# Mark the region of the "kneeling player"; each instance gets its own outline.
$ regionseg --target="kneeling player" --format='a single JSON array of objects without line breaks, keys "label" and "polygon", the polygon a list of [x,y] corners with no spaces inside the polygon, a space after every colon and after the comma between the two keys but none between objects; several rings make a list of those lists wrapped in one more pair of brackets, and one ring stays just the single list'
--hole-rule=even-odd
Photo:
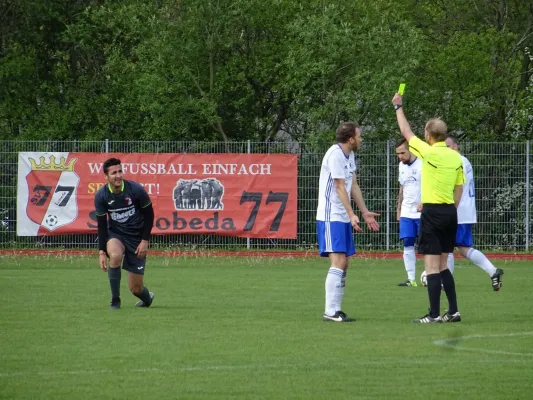
[{"label": "kneeling player", "polygon": [[[119,309],[121,304],[120,295],[121,267],[128,271],[128,283],[130,291],[141,300],[136,303],[136,307],[148,307],[153,303],[154,294],[145,287],[143,279],[146,262],[146,257],[154,216],[151,200],[142,186],[135,182],[123,179],[123,173],[120,160],[112,157],[103,163],[103,170],[108,184],[99,189],[95,196],[95,206],[98,224],[99,262],[101,269],[108,272],[112,297],[110,309]],[[109,270],[106,265],[107,257],[109,257]],[[109,226],[106,218],[109,214]]]}]

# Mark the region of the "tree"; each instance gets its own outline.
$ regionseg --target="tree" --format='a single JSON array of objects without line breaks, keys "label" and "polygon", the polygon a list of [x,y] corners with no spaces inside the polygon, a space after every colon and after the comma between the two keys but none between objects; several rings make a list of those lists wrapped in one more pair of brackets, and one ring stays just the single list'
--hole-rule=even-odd
[{"label": "tree", "polygon": [[406,105],[412,124],[419,132],[428,118],[441,115],[455,133],[472,138],[532,138],[532,69],[533,6],[520,0],[477,0],[450,2],[430,0],[224,0],[160,0],[156,2],[133,0],[110,2],[99,0],[0,0],[0,105],[0,133],[7,138],[190,140],[221,141],[253,139],[270,143],[280,133],[299,141],[329,141],[340,120],[356,119],[375,138],[395,137],[396,125],[389,101],[401,81],[407,82]]},{"label": "tree", "polygon": [[[422,116],[421,121],[435,115],[444,117],[453,131],[469,138],[524,138],[531,136],[531,124],[524,123],[524,114],[532,115],[531,111],[525,111],[530,97],[529,83],[533,72],[530,51],[533,40],[533,4],[517,0],[474,0],[462,2],[451,2],[424,0],[413,0],[411,20],[416,24],[422,34],[425,58],[417,72],[416,93],[425,101],[416,104],[416,113]],[[516,121],[513,128],[508,126],[510,120]]]}]

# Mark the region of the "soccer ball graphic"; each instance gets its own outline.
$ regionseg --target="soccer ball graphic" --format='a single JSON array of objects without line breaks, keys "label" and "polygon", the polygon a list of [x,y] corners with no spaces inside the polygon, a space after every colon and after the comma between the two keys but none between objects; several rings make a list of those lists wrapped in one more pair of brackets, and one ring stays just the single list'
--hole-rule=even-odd
[{"label": "soccer ball graphic", "polygon": [[54,227],[58,222],[58,217],[50,214],[46,216],[45,220],[45,224],[50,227]]},{"label": "soccer ball graphic", "polygon": [[427,274],[425,270],[424,270],[421,275],[420,280],[421,282],[424,287],[427,287]]}]

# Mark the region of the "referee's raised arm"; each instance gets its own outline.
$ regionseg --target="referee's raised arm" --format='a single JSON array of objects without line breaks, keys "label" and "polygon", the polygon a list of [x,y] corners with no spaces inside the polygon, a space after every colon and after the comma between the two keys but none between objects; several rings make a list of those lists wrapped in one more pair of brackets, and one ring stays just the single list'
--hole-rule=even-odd
[{"label": "referee's raised arm", "polygon": [[[403,108],[403,97],[397,93],[393,97],[392,101],[401,133],[409,143],[409,148],[411,152],[422,159],[421,200],[423,205],[421,214],[418,252],[424,255],[424,262],[427,275],[427,283],[430,306],[430,313],[412,321],[420,323],[460,322],[461,318],[457,305],[455,285],[453,276],[447,267],[448,253],[453,252],[457,227],[457,214],[456,203],[462,189],[464,178],[462,171],[462,160],[458,153],[448,148],[445,142],[447,134],[447,127],[444,121],[437,118],[427,122],[424,131],[424,142],[414,135],[406,118]],[[448,310],[441,318],[440,313],[440,305],[441,285],[443,286],[449,303]]]},{"label": "referee's raised arm", "polygon": [[404,138],[408,141],[415,136],[411,129],[406,117],[402,108],[403,106],[403,100],[402,96],[397,93],[394,96],[392,101],[394,109],[396,112],[397,119],[400,131]]}]

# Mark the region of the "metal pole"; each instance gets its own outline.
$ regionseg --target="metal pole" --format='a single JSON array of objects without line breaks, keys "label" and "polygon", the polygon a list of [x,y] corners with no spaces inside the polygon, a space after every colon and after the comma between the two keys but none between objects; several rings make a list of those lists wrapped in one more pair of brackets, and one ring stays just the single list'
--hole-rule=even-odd
[{"label": "metal pole", "polygon": [[386,192],[386,248],[387,252],[390,248],[390,240],[389,236],[390,232],[390,207],[391,209],[390,202],[390,141],[387,139],[386,146],[387,171]]},{"label": "metal pole", "polygon": [[105,139],[105,152],[108,153],[109,151],[109,139]]},{"label": "metal pole", "polygon": [[[251,152],[251,141],[249,140],[247,140],[247,153],[250,154]],[[250,237],[247,237],[247,249],[250,250],[251,246],[251,241]]]},{"label": "metal pole", "polygon": [[530,207],[530,153],[531,142],[528,140],[526,143],[526,172],[525,195],[525,250],[528,251],[529,249],[529,245],[530,215],[529,211]]}]

